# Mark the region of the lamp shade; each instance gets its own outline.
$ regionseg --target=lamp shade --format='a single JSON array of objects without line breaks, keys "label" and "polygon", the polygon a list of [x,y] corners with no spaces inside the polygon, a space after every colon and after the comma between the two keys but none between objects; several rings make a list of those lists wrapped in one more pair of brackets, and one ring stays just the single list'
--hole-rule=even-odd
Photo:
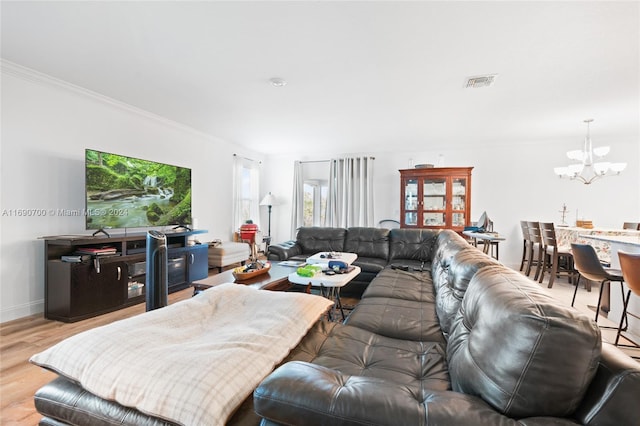
[{"label": "lamp shade", "polygon": [[275,196],[272,195],[270,191],[268,194],[264,196],[264,197],[260,203],[261,206],[271,206],[275,205],[276,200]]}]

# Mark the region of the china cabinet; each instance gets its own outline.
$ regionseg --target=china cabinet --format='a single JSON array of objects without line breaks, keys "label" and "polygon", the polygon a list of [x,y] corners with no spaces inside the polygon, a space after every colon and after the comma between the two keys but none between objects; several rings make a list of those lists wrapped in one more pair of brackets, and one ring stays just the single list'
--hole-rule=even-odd
[{"label": "china cabinet", "polygon": [[401,182],[400,221],[402,228],[447,228],[460,232],[470,224],[471,189],[471,172],[474,167],[452,167],[448,168],[421,168],[400,170]]}]

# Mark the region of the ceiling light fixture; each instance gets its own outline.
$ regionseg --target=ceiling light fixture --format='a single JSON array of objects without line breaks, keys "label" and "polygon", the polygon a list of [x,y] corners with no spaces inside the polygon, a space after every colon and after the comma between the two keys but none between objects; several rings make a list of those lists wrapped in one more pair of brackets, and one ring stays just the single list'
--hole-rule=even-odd
[{"label": "ceiling light fixture", "polygon": [[286,86],[287,83],[286,80],[285,80],[281,78],[276,78],[274,77],[269,80],[271,84],[275,87],[282,87]]},{"label": "ceiling light fixture", "polygon": [[587,124],[587,132],[582,150],[575,150],[567,152],[567,158],[577,162],[564,167],[555,167],[554,171],[560,178],[567,177],[572,180],[578,180],[586,184],[590,184],[595,180],[606,175],[610,170],[612,174],[619,175],[626,167],[626,163],[594,162],[594,157],[602,158],[609,153],[611,147],[607,146],[593,148],[590,136],[590,123],[594,121],[593,119],[587,119],[583,121]]}]

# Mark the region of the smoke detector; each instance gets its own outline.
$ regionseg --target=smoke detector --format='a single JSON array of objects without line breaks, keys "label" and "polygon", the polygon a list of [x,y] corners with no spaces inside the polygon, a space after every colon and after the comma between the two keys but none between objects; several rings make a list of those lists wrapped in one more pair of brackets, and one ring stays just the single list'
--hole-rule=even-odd
[{"label": "smoke detector", "polygon": [[282,87],[286,86],[287,82],[287,81],[281,78],[275,77],[273,78],[272,78],[268,81],[275,87]]},{"label": "smoke detector", "polygon": [[464,87],[467,88],[477,88],[488,87],[494,84],[496,78],[497,78],[498,74],[486,74],[488,75],[483,75],[468,77],[465,82]]}]

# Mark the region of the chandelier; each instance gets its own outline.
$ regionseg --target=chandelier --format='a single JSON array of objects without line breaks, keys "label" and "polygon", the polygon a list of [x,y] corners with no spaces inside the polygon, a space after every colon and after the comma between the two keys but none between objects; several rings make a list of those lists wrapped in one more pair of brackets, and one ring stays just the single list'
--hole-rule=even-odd
[{"label": "chandelier", "polygon": [[607,155],[611,148],[607,146],[593,148],[590,136],[590,123],[594,121],[593,119],[587,119],[583,121],[587,124],[587,132],[582,150],[575,150],[567,152],[567,157],[576,162],[564,167],[554,167],[555,174],[562,178],[567,177],[572,180],[578,180],[586,184],[590,184],[595,180],[601,177],[609,175],[618,174],[626,168],[627,163],[612,163],[604,161],[594,162],[594,158],[601,158]]}]

